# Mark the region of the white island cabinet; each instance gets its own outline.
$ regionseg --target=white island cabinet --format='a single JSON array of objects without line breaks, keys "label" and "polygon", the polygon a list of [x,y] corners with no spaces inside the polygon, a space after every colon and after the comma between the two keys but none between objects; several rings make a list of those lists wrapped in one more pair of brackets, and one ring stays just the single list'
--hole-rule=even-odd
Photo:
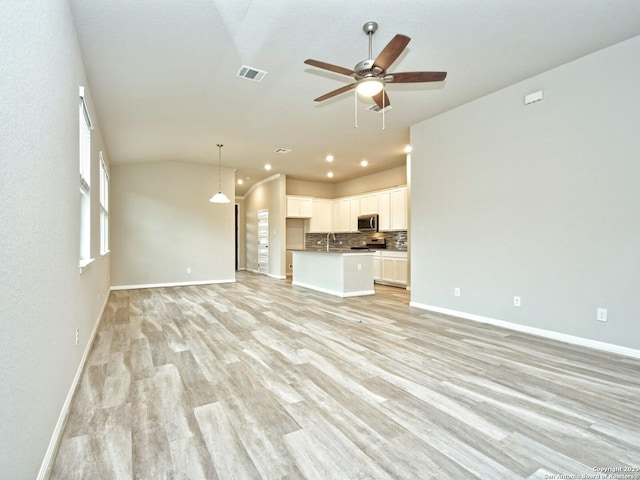
[{"label": "white island cabinet", "polygon": [[292,284],[337,296],[344,297],[358,296],[375,294],[373,278],[373,252],[365,251],[333,251],[293,250],[293,277]]}]

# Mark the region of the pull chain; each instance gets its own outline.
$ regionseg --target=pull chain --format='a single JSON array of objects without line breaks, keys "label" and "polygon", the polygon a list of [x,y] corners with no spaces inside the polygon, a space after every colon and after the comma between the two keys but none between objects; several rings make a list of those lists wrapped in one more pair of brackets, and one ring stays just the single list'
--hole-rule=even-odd
[{"label": "pull chain", "polygon": [[354,119],[355,117],[354,124],[354,128],[358,128],[358,120],[357,97],[357,91],[358,90],[354,89]]},{"label": "pull chain", "polygon": [[386,109],[385,101],[385,97],[386,97],[385,93],[386,93],[384,88],[383,87],[382,94],[383,105],[382,114],[382,130],[384,130],[386,129],[385,120],[385,107]]}]

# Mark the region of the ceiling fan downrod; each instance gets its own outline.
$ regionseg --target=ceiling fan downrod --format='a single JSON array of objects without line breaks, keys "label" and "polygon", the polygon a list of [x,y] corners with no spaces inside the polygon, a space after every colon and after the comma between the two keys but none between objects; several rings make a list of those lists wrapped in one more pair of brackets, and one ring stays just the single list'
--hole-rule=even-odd
[{"label": "ceiling fan downrod", "polygon": [[373,58],[372,49],[372,38],[373,34],[377,31],[379,25],[375,22],[371,21],[366,23],[363,26],[363,30],[367,35],[369,39],[369,42],[368,59],[372,59]]}]

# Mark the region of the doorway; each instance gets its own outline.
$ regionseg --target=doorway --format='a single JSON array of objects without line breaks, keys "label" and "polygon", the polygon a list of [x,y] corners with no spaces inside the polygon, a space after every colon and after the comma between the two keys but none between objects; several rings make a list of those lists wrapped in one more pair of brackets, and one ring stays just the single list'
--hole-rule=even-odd
[{"label": "doorway", "polygon": [[235,270],[238,271],[239,267],[239,254],[240,256],[239,247],[239,205],[235,203]]},{"label": "doorway", "polygon": [[258,210],[258,223],[257,227],[258,237],[258,273],[266,275],[269,273],[269,210]]}]

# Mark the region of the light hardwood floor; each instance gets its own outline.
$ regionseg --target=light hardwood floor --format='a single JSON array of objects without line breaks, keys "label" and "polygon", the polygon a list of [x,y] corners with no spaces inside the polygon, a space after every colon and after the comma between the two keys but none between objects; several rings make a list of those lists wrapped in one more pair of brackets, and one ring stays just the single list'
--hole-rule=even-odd
[{"label": "light hardwood floor", "polygon": [[376,296],[339,299],[256,274],[238,272],[236,284],[113,291],[77,391],[50,478],[55,479],[360,479],[543,479],[554,474],[575,475],[596,473],[594,467],[640,467],[640,361],[411,308],[405,290],[378,286]]}]

